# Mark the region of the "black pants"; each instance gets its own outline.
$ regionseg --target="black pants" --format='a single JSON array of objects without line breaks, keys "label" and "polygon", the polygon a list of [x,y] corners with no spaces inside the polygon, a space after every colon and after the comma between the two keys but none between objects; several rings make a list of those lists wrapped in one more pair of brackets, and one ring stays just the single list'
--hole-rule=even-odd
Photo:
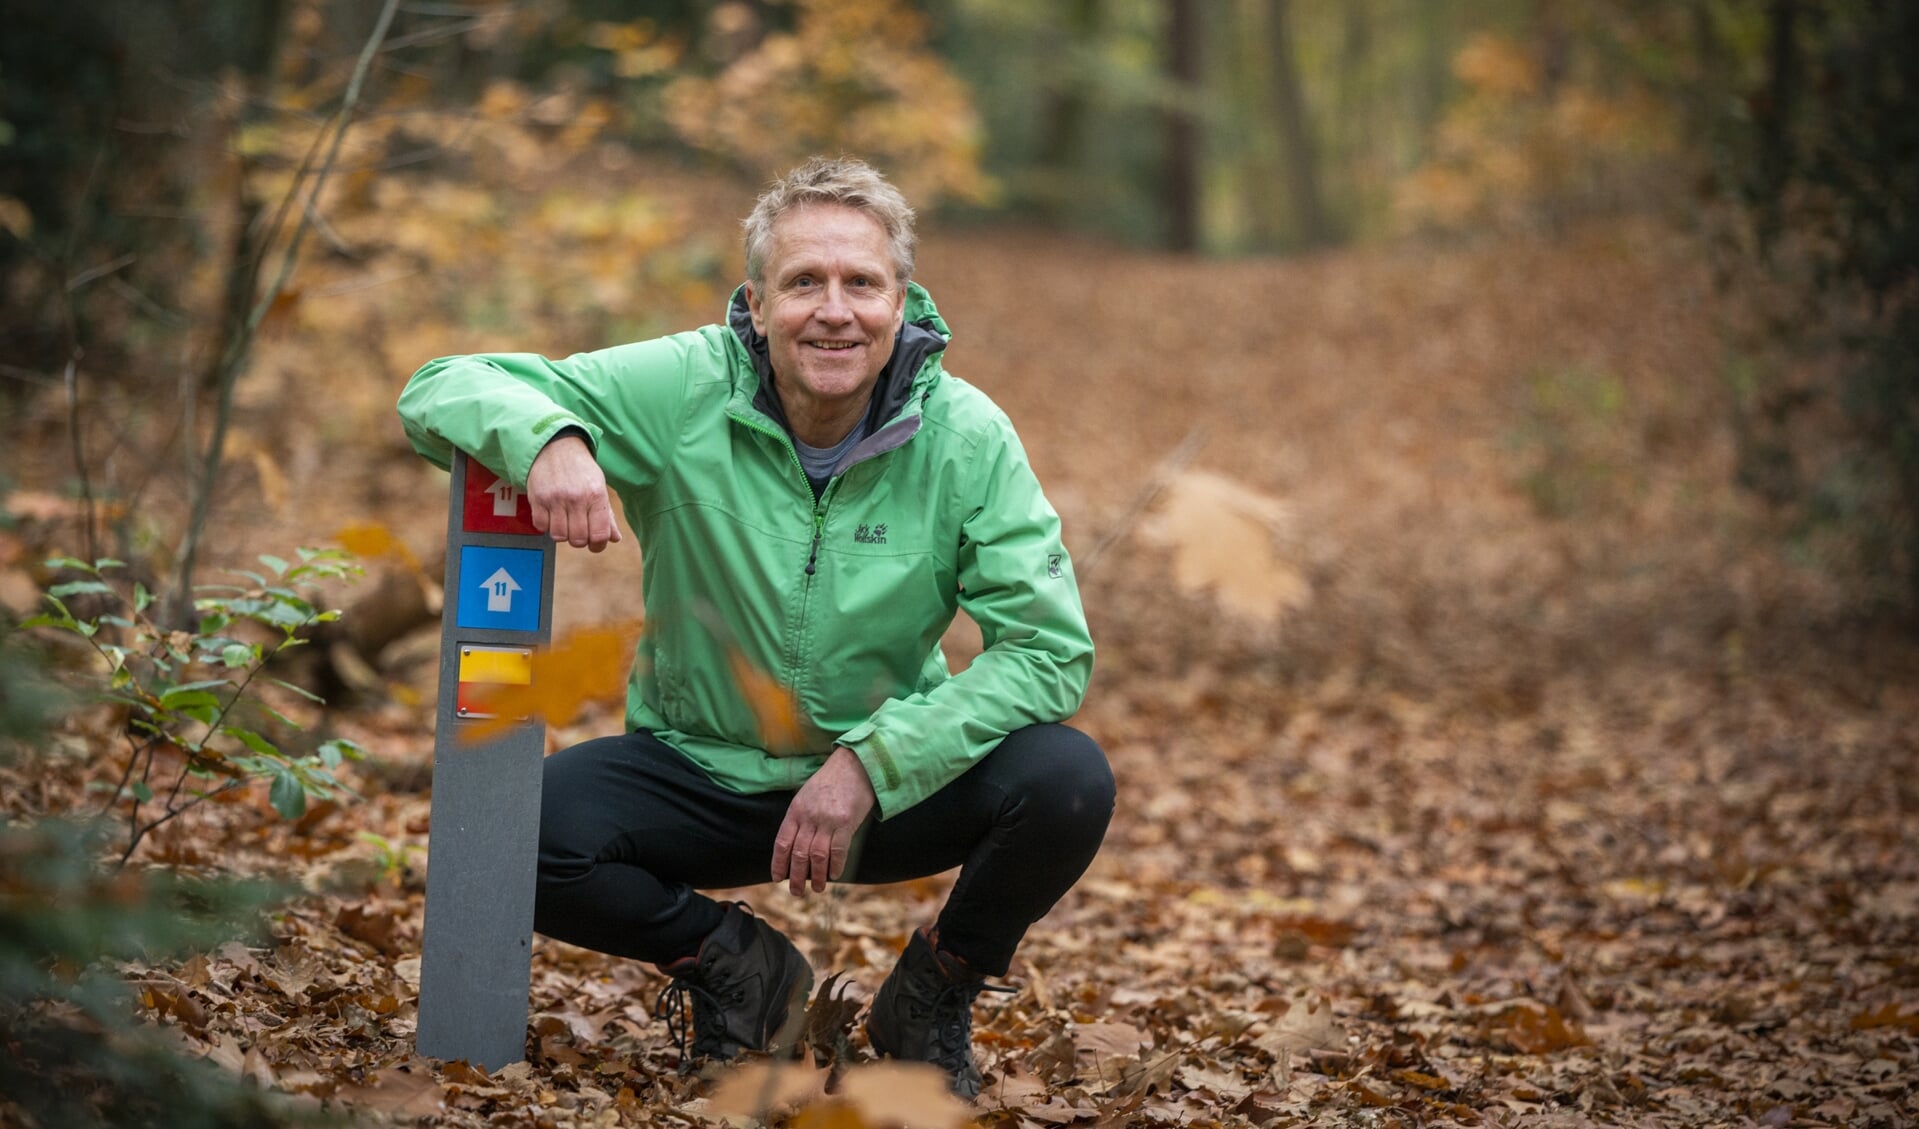
[{"label": "black pants", "polygon": [[[794,793],[783,791],[742,796],[716,785],[697,766],[643,730],[589,741],[556,754],[545,761],[535,927],[544,935],[599,951],[661,964],[692,954],[725,910],[695,889],[731,888],[769,882],[774,840]],[[941,945],[987,975],[1003,975],[1023,934],[1077,881],[1097,852],[1113,809],[1115,784],[1104,754],[1089,737],[1065,725],[1036,725],[1012,733],[989,755],[938,793],[885,821],[871,819],[861,831],[843,881],[889,884],[960,867],[960,874],[938,922]]]}]

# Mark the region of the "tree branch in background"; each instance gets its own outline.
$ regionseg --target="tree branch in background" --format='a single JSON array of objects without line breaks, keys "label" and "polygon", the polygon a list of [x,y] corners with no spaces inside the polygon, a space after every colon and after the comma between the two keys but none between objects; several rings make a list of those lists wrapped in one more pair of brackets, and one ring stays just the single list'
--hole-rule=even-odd
[{"label": "tree branch in background", "polygon": [[[254,304],[245,321],[234,329],[219,364],[214,429],[192,493],[192,510],[170,599],[169,619],[179,623],[192,608],[192,576],[223,457],[226,434],[230,424],[234,390],[259,327],[286,284],[297,261],[299,251],[310,225],[310,209],[304,208],[283,252],[276,277]],[[317,200],[336,161],[370,67],[395,17],[400,0],[386,0],[374,27],[361,52],[344,94],[326,157],[312,177],[310,188],[299,177],[289,189],[282,208],[305,189],[311,200]]]}]

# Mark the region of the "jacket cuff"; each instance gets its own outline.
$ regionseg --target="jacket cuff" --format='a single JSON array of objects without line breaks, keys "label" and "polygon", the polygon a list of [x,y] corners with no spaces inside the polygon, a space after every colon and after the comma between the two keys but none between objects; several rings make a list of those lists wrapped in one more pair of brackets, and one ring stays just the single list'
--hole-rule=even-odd
[{"label": "jacket cuff", "polygon": [[554,412],[534,424],[531,429],[531,443],[523,449],[506,452],[510,465],[506,469],[509,478],[517,486],[525,488],[532,465],[540,454],[551,442],[565,434],[576,434],[582,438],[596,457],[600,441],[600,431],[565,412]]},{"label": "jacket cuff", "polygon": [[867,721],[842,735],[836,743],[853,751],[860,761],[874,790],[882,821],[911,806],[911,799],[906,793],[903,769],[886,746],[873,722]]}]

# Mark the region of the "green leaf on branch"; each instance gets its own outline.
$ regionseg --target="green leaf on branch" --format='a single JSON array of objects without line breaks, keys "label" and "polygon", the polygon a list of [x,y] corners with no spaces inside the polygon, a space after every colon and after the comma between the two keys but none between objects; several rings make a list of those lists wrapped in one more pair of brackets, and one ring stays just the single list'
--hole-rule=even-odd
[{"label": "green leaf on branch", "polygon": [[271,804],[285,819],[297,819],[305,813],[307,802],[306,788],[291,773],[282,768],[275,772],[269,794]]},{"label": "green leaf on branch", "polygon": [[161,691],[158,702],[160,708],[181,711],[209,707],[217,709],[222,705],[220,699],[210,691],[215,687],[226,688],[232,684],[223,679],[190,682]]},{"label": "green leaf on branch", "polygon": [[221,662],[230,669],[248,666],[259,657],[256,647],[239,643],[230,643],[221,650]]},{"label": "green leaf on branch", "polygon": [[278,747],[257,732],[237,726],[223,726],[219,732],[234,738],[253,751],[262,755],[276,758],[282,756]]},{"label": "green leaf on branch", "polygon": [[62,599],[79,594],[99,594],[116,595],[115,589],[102,581],[90,580],[88,581],[77,581],[56,585],[48,590],[48,594]]},{"label": "green leaf on branch", "polygon": [[342,738],[335,738],[322,743],[317,751],[323,762],[330,768],[337,768],[342,760],[363,761],[367,758],[367,751],[355,741]]},{"label": "green leaf on branch", "polygon": [[297,694],[316,704],[324,704],[325,699],[318,695],[304,688],[281,679],[269,676],[267,681]]},{"label": "green leaf on branch", "polygon": [[305,728],[303,724],[289,717],[272,707],[258,702],[252,704],[272,718],[294,730],[302,732]]},{"label": "green leaf on branch", "polygon": [[256,558],[262,563],[272,569],[277,576],[284,576],[289,567],[289,562],[279,557],[269,554],[261,554]]},{"label": "green leaf on branch", "polygon": [[144,803],[152,801],[153,793],[144,780],[136,780],[131,783],[129,790],[139,802]]}]

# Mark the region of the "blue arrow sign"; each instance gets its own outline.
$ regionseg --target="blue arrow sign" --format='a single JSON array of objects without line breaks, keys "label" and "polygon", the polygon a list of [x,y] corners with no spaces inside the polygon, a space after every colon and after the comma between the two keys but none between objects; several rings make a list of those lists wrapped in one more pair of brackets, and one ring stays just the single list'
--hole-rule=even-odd
[{"label": "blue arrow sign", "polygon": [[542,551],[472,546],[460,548],[460,575],[456,621],[459,627],[535,632],[539,628],[544,557]]}]

